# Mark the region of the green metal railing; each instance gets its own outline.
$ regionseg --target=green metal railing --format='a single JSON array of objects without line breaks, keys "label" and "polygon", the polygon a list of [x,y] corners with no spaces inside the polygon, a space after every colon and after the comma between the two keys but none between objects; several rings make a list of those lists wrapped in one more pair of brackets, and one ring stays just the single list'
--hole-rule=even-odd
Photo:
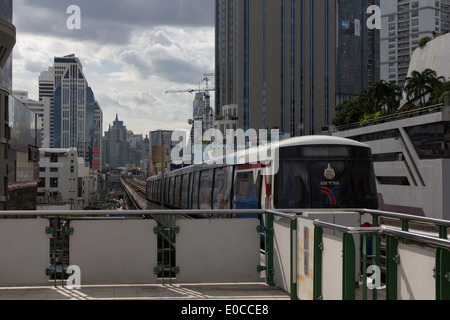
[{"label": "green metal railing", "polygon": [[388,122],[419,116],[427,114],[435,113],[444,111],[445,106],[442,104],[438,104],[436,105],[430,106],[403,112],[396,113],[368,120],[366,120],[342,126],[334,127],[332,131],[337,132],[348,130],[355,129],[368,126],[376,125]]},{"label": "green metal railing", "polygon": [[274,286],[276,285],[273,278],[274,272],[274,234],[273,229],[274,217],[284,218],[290,220],[290,272],[289,276],[290,282],[290,296],[291,300],[298,300],[297,291],[297,271],[295,267],[296,263],[297,251],[298,250],[294,235],[297,231],[298,221],[297,223],[298,214],[280,212],[275,210],[266,210],[265,216],[266,214],[267,227],[265,231],[266,255],[265,254],[267,268],[271,271],[268,275],[266,272],[266,283],[270,286]]},{"label": "green metal railing", "polygon": [[[386,238],[386,300],[396,300],[398,291],[397,284],[398,265],[400,261],[398,250],[399,241],[408,245],[411,241],[436,248],[436,266],[435,270],[436,288],[436,300],[450,300],[450,242],[447,238],[447,229],[450,225],[450,221],[439,220],[372,210],[363,210],[359,212],[372,214],[375,227],[369,228],[356,228],[337,225],[317,220],[313,223],[316,227],[315,234],[315,260],[314,299],[322,299],[321,258],[323,229],[330,229],[343,232],[343,287],[342,299],[347,300],[355,300],[355,285],[351,278],[355,273],[355,263],[354,234],[362,235],[362,266],[361,271],[363,282],[363,300],[367,299],[367,259],[371,258],[375,265],[380,267],[380,259],[379,236],[383,234]],[[439,229],[439,238],[409,231],[407,227],[409,221],[421,221],[436,224]],[[378,220],[380,216],[394,217],[401,220],[402,230],[387,227],[379,226]],[[367,238],[370,234],[373,238],[373,255],[367,255]],[[373,292],[373,298],[377,300],[377,291],[376,288]]]},{"label": "green metal railing", "polygon": [[[278,254],[274,245],[275,232],[274,227],[274,219],[284,219],[289,221],[289,227],[282,232],[290,232],[290,247],[278,249],[288,250],[290,255],[289,278],[290,296],[292,300],[298,299],[297,293],[299,288],[297,282],[298,271],[296,267],[298,253],[301,245],[296,240],[299,219],[307,219],[305,213],[319,212],[329,214],[351,213],[360,214],[360,222],[364,215],[371,215],[373,227],[348,227],[313,219],[314,229],[314,256],[313,299],[318,300],[323,299],[326,283],[323,283],[322,270],[324,229],[342,232],[342,271],[342,300],[356,300],[355,275],[360,269],[362,284],[362,299],[368,299],[369,279],[367,269],[370,264],[381,268],[380,237],[385,238],[386,248],[385,284],[387,300],[396,300],[398,295],[397,280],[399,261],[399,243],[419,243],[436,249],[435,262],[436,300],[450,300],[450,243],[448,236],[449,221],[414,216],[374,210],[351,209],[345,210],[191,210],[82,211],[62,211],[57,213],[45,211],[31,213],[33,217],[53,218],[53,224],[44,230],[51,238],[51,268],[47,269],[48,275],[54,275],[54,285],[57,286],[57,266],[61,263],[61,286],[64,286],[65,268],[69,261],[65,258],[68,254],[67,247],[71,235],[77,231],[70,227],[70,221],[80,219],[90,220],[139,219],[154,218],[158,223],[153,232],[159,239],[161,248],[158,263],[154,270],[164,285],[171,285],[180,270],[176,265],[174,250],[177,235],[180,231],[177,222],[181,215],[203,215],[207,214],[239,216],[241,214],[251,214],[264,215],[264,223],[254,230],[264,235],[264,265],[255,266],[259,272],[265,271],[265,283],[270,286],[277,286],[273,275],[279,271],[274,264],[274,256]],[[411,222],[425,222],[436,226],[438,232],[435,237],[410,231]],[[397,229],[381,225],[381,218],[394,218],[400,221],[401,228]],[[8,212],[0,212],[0,216],[30,217],[30,211],[21,211]],[[372,298],[376,300],[379,296],[377,288],[372,290]],[[357,248],[361,249],[361,261],[356,262]],[[369,236],[372,240],[371,253],[368,249]],[[360,245],[355,242],[355,234],[360,238]],[[126,216],[140,216],[132,218]]]},{"label": "green metal railing", "polygon": [[169,285],[172,285],[172,279],[179,273],[179,269],[175,263],[175,250],[176,242],[175,238],[181,229],[175,225],[176,221],[176,215],[165,215],[157,215],[152,217],[158,222],[158,226],[154,228],[154,234],[158,236],[158,248],[161,243],[161,255],[158,254],[158,266],[154,268],[154,272],[162,280],[162,284],[165,285],[166,273],[168,276]]},{"label": "green metal railing", "polygon": [[[68,221],[59,216],[55,216],[49,219],[51,225],[45,229],[46,234],[51,235],[51,241],[50,264],[51,267],[46,270],[46,274],[53,277],[54,281],[54,286],[57,287],[58,271],[58,259],[60,263],[61,270],[60,274],[61,286],[64,287],[64,278],[69,274],[66,274],[65,267],[69,265],[68,258],[68,249],[65,247],[69,245],[68,241],[71,234],[73,234],[73,228],[70,228]],[[67,259],[67,263],[65,262]]]}]

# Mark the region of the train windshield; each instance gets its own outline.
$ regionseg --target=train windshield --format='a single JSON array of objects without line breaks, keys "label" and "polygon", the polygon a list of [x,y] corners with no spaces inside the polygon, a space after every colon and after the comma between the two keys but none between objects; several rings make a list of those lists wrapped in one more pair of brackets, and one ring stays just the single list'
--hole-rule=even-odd
[{"label": "train windshield", "polygon": [[306,209],[311,208],[315,209],[322,208],[363,208],[374,209],[378,208],[378,202],[370,149],[358,147],[338,146],[310,146],[306,147],[296,147],[280,152],[279,170],[275,178],[275,207],[279,209],[288,209],[297,208]]}]

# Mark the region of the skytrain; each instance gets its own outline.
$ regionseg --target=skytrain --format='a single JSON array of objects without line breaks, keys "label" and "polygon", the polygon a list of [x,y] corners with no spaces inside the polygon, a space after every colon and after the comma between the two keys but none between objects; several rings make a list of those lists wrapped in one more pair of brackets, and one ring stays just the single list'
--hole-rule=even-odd
[{"label": "skytrain", "polygon": [[356,208],[378,209],[378,201],[371,149],[365,144],[344,138],[325,136],[308,136],[289,139],[235,153],[231,158],[224,158],[219,161],[211,161],[198,165],[193,165],[165,174],[163,182],[161,175],[147,178],[147,200],[161,205],[163,195],[164,206],[171,209],[314,209]]}]

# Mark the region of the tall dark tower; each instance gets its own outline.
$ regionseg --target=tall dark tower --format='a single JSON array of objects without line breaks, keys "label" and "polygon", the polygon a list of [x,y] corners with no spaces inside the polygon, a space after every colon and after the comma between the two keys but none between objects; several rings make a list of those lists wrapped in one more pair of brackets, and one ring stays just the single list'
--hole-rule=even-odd
[{"label": "tall dark tower", "polygon": [[366,22],[368,18],[367,8],[379,0],[350,1],[346,0],[262,0],[258,1],[242,0],[216,0],[216,107],[216,114],[222,114],[222,109],[232,105],[238,105],[238,127],[245,129],[278,129],[287,136],[295,136],[319,133],[332,122],[335,115],[335,107],[341,101],[357,95],[379,79],[379,51],[376,46],[379,41],[379,31],[367,29]]},{"label": "tall dark tower", "polygon": [[0,210],[5,210],[8,196],[8,166],[4,159],[8,159],[9,139],[9,98],[12,88],[12,60],[11,53],[16,42],[16,28],[12,23],[13,5],[12,0],[0,0],[0,145],[0,174],[0,178],[2,178],[2,182],[0,184]]}]

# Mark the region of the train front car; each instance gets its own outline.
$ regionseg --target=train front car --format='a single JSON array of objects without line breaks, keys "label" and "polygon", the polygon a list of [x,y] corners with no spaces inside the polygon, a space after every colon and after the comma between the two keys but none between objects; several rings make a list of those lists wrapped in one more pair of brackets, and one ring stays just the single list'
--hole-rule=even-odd
[{"label": "train front car", "polygon": [[352,209],[357,208],[378,209],[378,199],[371,150],[367,145],[347,139],[325,136],[312,136],[310,137],[296,138],[280,142],[278,153],[278,171],[274,177],[274,183],[272,187],[273,195],[271,205],[277,209],[326,209],[343,208]]},{"label": "train front car", "polygon": [[[222,217],[221,215],[214,215],[213,211],[223,209],[280,209],[331,209],[338,208],[355,209],[359,208],[370,209],[378,209],[378,201],[371,149],[366,145],[349,139],[326,136],[308,136],[289,139],[236,153],[230,157],[236,161],[223,161],[223,164],[210,164],[194,165],[165,174],[163,182],[160,175],[147,178],[147,200],[170,209],[201,209],[212,210],[213,216]],[[232,215],[236,217],[250,217],[255,215]]]}]

